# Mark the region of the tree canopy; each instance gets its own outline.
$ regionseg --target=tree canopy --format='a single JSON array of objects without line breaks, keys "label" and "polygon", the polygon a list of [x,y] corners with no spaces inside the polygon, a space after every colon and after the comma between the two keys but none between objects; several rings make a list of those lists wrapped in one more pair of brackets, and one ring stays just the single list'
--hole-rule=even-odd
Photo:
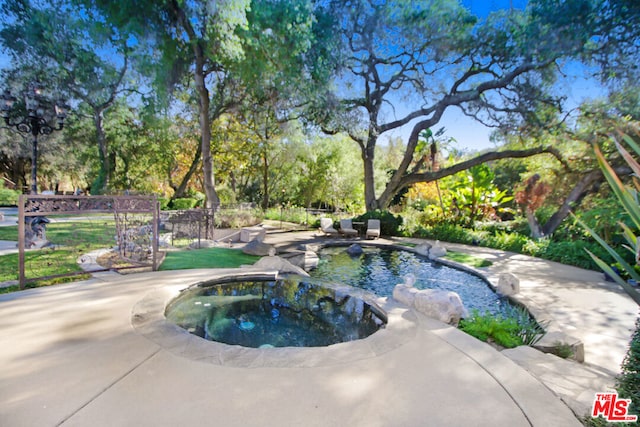
[{"label": "tree canopy", "polygon": [[[267,1],[229,0],[212,2],[127,0],[116,2],[104,0],[8,0],[2,7],[1,49],[11,55],[13,68],[3,73],[4,86],[16,90],[19,82],[40,78],[74,101],[74,117],[65,136],[77,159],[99,159],[84,162],[82,170],[95,192],[117,191],[134,187],[142,191],[159,191],[178,198],[201,190],[209,207],[219,204],[218,188],[235,193],[226,200],[260,200],[264,207],[282,202],[284,187],[288,199],[307,205],[322,202],[335,206],[338,193],[352,200],[364,200],[365,210],[386,209],[415,184],[433,182],[496,160],[544,154],[561,169],[569,163],[559,138],[588,124],[566,113],[572,107],[556,84],[566,67],[577,66],[606,82],[629,112],[635,100],[630,96],[637,85],[639,7],[630,0],[532,0],[522,9],[502,9],[480,18],[456,0],[413,2],[366,0],[271,0]],[[438,131],[445,113],[454,109],[486,125],[500,130],[501,148],[468,156],[446,156],[447,129]],[[17,145],[5,138],[1,167],[7,170],[23,168],[29,159],[13,157],[6,147]],[[156,177],[157,185],[142,184],[143,171]],[[352,155],[360,156],[361,170],[353,174]],[[347,175],[359,185],[343,185]],[[300,169],[305,176],[297,178],[291,171]],[[349,163],[349,173],[338,168]],[[362,198],[352,195],[362,189]]]}]

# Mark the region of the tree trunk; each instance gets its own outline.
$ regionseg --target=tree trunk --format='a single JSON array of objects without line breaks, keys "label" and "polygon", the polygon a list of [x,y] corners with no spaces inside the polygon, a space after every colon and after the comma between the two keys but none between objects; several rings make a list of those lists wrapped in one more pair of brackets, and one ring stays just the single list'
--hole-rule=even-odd
[{"label": "tree trunk", "polygon": [[268,154],[265,147],[265,149],[263,152],[263,192],[262,209],[264,210],[268,209],[269,201],[268,176],[269,170]]},{"label": "tree trunk", "polygon": [[209,93],[205,83],[204,64],[205,59],[204,54],[200,46],[196,47],[196,65],[194,73],[195,86],[199,97],[199,119],[201,131],[201,146],[204,190],[206,197],[206,208],[214,208],[218,207],[220,203],[215,187],[213,169],[213,161],[211,149],[211,125],[209,119],[209,110],[210,106]]},{"label": "tree trunk", "polygon": [[550,235],[557,229],[573,208],[577,207],[589,192],[593,184],[602,180],[603,176],[600,170],[595,170],[588,173],[581,178],[569,194],[563,203],[558,209],[544,225],[542,231],[544,235]]},{"label": "tree trunk", "polygon": [[[181,198],[185,196],[186,189],[189,182],[196,171],[201,158],[202,148],[201,144],[196,148],[196,152],[189,168],[187,172],[183,177],[179,185],[178,186],[170,185],[174,190],[174,194],[172,199]],[[168,181],[171,182],[170,176]]]},{"label": "tree trunk", "polygon": [[100,108],[101,109],[94,109],[94,124],[99,152],[100,166],[99,175],[94,182],[91,191],[94,194],[102,194],[106,193],[110,186],[111,180],[111,159],[109,155],[108,145],[105,131],[104,130],[104,110]]},{"label": "tree trunk", "polygon": [[[410,159],[405,158],[400,168],[392,177],[378,201],[378,208],[384,209],[388,208],[395,195],[402,189],[419,182],[423,182],[427,183],[467,170],[472,167],[490,161],[508,158],[523,158],[545,153],[550,154],[562,161],[560,154],[555,148],[548,146],[521,150],[514,150],[496,151],[488,152],[437,171],[417,172],[413,172],[400,174],[398,171],[407,172]],[[418,133],[414,132],[409,140],[409,145],[406,151],[415,150],[415,143],[418,137]]]},{"label": "tree trunk", "polygon": [[536,240],[538,240],[545,236],[545,235],[534,213],[531,209],[527,208],[525,210],[526,217],[530,228],[531,233],[531,237]]},{"label": "tree trunk", "polygon": [[[379,208],[378,201],[375,194],[375,183],[373,155],[373,150],[364,149],[362,154],[364,169],[364,181],[365,203],[367,211],[373,211]],[[368,152],[372,154],[367,155]]]}]

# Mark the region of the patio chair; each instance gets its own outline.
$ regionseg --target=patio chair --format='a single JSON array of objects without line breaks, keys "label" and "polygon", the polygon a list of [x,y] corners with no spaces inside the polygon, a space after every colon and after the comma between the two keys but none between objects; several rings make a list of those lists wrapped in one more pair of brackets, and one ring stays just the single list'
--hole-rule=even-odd
[{"label": "patio chair", "polygon": [[320,227],[322,232],[329,236],[338,236],[338,230],[336,230],[333,226],[333,221],[329,218],[320,218]]},{"label": "patio chair", "polygon": [[369,219],[367,224],[366,237],[368,239],[370,238],[375,239],[380,237],[380,220],[378,219]]},{"label": "patio chair", "polygon": [[341,220],[340,221],[340,227],[339,232],[345,236],[345,237],[349,237],[353,236],[357,237],[359,233],[358,232],[357,230],[353,228],[352,220],[350,219],[343,219]]}]

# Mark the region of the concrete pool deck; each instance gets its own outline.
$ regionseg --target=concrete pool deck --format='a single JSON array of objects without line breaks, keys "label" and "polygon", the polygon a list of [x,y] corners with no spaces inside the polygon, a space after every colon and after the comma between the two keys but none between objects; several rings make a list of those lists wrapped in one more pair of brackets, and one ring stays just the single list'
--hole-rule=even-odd
[{"label": "concrete pool deck", "polygon": [[[579,364],[552,357],[525,369],[508,356],[456,329],[383,301],[396,319],[388,332],[393,339],[373,339],[376,334],[358,343],[346,343],[320,350],[323,360],[313,364],[313,351],[283,367],[261,362],[260,356],[247,368],[223,362],[212,363],[196,353],[194,344],[153,340],[131,325],[134,308],[149,295],[168,287],[178,288],[209,278],[212,270],[190,270],[123,275],[99,272],[91,280],[0,295],[0,424],[10,426],[165,426],[182,425],[265,426],[269,425],[300,426],[352,425],[359,426],[580,426],[579,421],[542,376],[547,373],[562,380],[572,375],[568,369],[553,373],[557,363]],[[520,277],[522,292],[539,304],[585,342],[587,368],[613,373],[619,370],[620,348],[626,349],[638,308],[627,296],[598,282],[584,281],[583,271],[507,253],[470,247],[455,247],[481,256],[495,257],[487,275],[495,274],[501,268],[514,271]],[[278,246],[317,238],[309,232],[267,234],[267,242]],[[561,383],[568,393],[580,394],[579,382]],[[585,378],[598,388],[605,376]],[[354,357],[343,357],[351,352],[354,344],[360,349]],[[158,335],[167,338],[161,327]]]}]

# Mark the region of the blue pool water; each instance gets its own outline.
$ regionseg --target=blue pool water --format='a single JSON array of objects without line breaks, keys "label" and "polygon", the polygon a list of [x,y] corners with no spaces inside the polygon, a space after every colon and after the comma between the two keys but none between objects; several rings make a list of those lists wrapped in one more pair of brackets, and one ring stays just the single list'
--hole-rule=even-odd
[{"label": "blue pool water", "polygon": [[306,282],[296,278],[275,280],[243,281],[224,283],[205,283],[187,289],[167,306],[165,313],[167,319],[193,334],[208,340],[254,348],[289,347],[312,347],[323,346],[360,339],[370,335],[386,324],[386,316],[381,309],[357,297],[332,288]]},{"label": "blue pool water", "polygon": [[419,289],[440,289],[458,293],[469,312],[476,309],[483,313],[488,311],[494,315],[512,307],[508,300],[496,294],[485,280],[473,274],[435,262],[417,254],[407,251],[365,246],[363,255],[352,257],[346,251],[347,247],[326,247],[319,252],[320,261],[318,267],[310,273],[314,279],[333,283],[340,283],[364,289],[384,297],[390,297],[396,284],[405,282],[405,276],[412,275],[415,279],[415,287]]}]

